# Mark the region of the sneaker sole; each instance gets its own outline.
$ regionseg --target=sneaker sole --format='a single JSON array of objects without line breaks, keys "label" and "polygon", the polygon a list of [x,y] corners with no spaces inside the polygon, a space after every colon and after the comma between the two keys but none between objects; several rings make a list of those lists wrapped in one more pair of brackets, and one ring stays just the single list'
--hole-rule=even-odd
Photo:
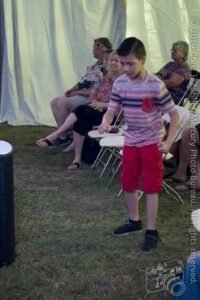
[{"label": "sneaker sole", "polygon": [[144,229],[141,229],[133,231],[123,233],[117,234],[113,232],[112,234],[115,236],[125,236],[131,234],[137,233],[142,231]]}]

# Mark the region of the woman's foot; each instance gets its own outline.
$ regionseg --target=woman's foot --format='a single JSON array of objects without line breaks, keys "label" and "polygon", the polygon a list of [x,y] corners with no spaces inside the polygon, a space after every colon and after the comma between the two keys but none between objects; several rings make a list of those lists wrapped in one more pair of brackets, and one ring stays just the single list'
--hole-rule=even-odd
[{"label": "woman's foot", "polygon": [[36,140],[36,144],[40,147],[45,148],[51,147],[49,146],[54,146],[56,141],[58,137],[58,136],[55,132],[49,135],[45,138],[42,138],[37,141]]},{"label": "woman's foot", "polygon": [[183,175],[184,176],[180,175],[174,174],[164,180],[167,182],[172,182],[179,183],[183,183],[187,181],[187,178]]},{"label": "woman's foot", "polygon": [[49,139],[45,138],[42,138],[37,141],[36,140],[36,144],[40,147],[45,148],[47,148],[53,145],[51,141]]},{"label": "woman's foot", "polygon": [[81,168],[81,166],[79,162],[73,162],[72,165],[71,164],[68,168],[68,170],[75,170]]}]

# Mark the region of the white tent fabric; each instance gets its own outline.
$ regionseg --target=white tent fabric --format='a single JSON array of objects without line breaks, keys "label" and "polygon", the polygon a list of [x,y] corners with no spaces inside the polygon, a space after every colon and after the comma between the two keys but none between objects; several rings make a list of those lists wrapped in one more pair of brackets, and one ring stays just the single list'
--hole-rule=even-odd
[{"label": "white tent fabric", "polygon": [[0,109],[0,120],[5,121],[12,125],[29,124],[36,124],[55,125],[49,105],[52,98],[58,95],[62,95],[64,91],[75,83],[85,71],[86,65],[93,63],[91,49],[94,37],[105,36],[110,38],[116,48],[122,40],[126,31],[126,36],[136,36],[144,42],[147,50],[147,69],[154,72],[158,70],[170,60],[170,49],[173,42],[180,40],[186,40],[190,45],[189,63],[193,69],[200,70],[200,0],[194,0],[115,0],[10,0],[2,0],[4,5],[5,29],[4,43]]},{"label": "white tent fabric", "polygon": [[0,110],[0,121],[6,121],[11,125],[36,124],[55,125],[49,104],[52,98],[58,95],[63,95],[64,91],[76,83],[85,72],[86,66],[91,64],[95,61],[92,57],[92,47],[94,38],[105,36],[110,39],[115,47],[122,41],[125,35],[126,27],[126,8],[124,0],[41,0],[28,1],[26,0],[4,0],[3,3],[5,26],[1,93]]},{"label": "white tent fabric", "polygon": [[190,46],[189,61],[191,68],[200,70],[200,1],[198,0],[153,0],[127,0],[127,27],[126,36],[135,36],[143,41],[147,50],[147,59],[146,66],[148,70],[155,72],[159,70],[163,65],[170,61],[170,51],[172,43],[181,40],[188,42]]}]

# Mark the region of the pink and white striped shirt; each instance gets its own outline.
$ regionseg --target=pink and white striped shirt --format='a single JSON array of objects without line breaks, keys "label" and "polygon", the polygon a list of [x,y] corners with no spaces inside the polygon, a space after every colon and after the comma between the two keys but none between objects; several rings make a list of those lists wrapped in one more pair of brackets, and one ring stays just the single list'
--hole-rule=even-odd
[{"label": "pink and white striped shirt", "polygon": [[146,79],[141,83],[136,83],[133,81],[125,74],[119,77],[113,84],[111,99],[107,110],[116,112],[119,106],[122,105],[124,112],[124,116],[126,124],[124,131],[124,139],[125,145],[141,147],[142,146],[158,143],[164,135],[165,131],[162,119],[162,114],[171,112],[175,109],[175,105],[167,89],[162,81],[152,73],[148,73]]}]

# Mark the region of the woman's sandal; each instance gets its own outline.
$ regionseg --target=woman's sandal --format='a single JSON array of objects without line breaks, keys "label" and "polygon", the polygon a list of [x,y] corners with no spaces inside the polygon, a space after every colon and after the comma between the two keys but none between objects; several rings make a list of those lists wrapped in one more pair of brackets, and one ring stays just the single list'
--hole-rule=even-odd
[{"label": "woman's sandal", "polygon": [[73,162],[72,165],[71,164],[68,168],[68,170],[75,170],[81,168],[81,167],[80,163],[76,162]]},{"label": "woman's sandal", "polygon": [[171,175],[166,177],[164,180],[166,183],[185,183],[187,179],[185,180],[174,177],[173,178],[174,173]]},{"label": "woman's sandal", "polygon": [[[47,148],[52,146],[53,145],[51,141],[46,138],[43,138],[37,141],[36,142],[37,145],[42,148]],[[45,144],[42,144],[43,143]]]}]

